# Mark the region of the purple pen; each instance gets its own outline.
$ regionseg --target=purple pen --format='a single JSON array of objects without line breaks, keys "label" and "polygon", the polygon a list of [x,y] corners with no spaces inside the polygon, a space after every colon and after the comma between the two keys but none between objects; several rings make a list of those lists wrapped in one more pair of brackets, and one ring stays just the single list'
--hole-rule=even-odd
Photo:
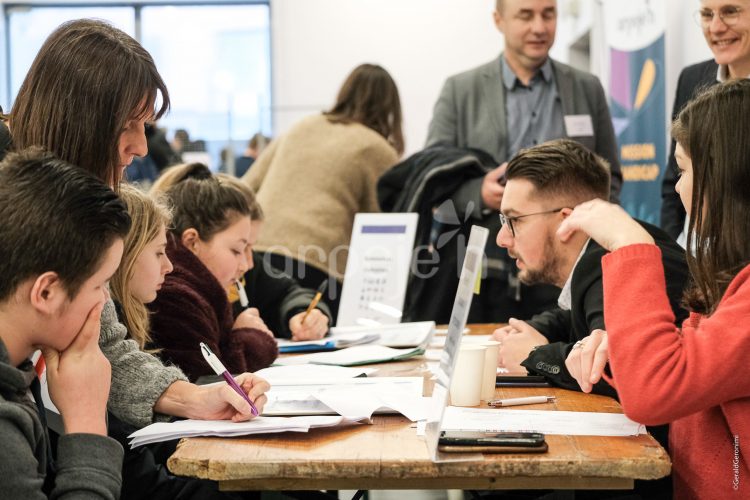
[{"label": "purple pen", "polygon": [[221,375],[230,386],[249,403],[253,415],[255,416],[259,415],[257,408],[247,395],[237,383],[221,362],[208,347],[205,343],[201,342],[200,347],[204,358],[213,369],[217,375]]}]

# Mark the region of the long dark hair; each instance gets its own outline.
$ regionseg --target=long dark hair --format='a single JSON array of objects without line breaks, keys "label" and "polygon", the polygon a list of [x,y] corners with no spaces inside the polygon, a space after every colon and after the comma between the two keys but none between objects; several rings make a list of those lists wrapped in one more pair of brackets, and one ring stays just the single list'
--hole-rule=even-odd
[{"label": "long dark hair", "polygon": [[750,129],[750,81],[744,79],[728,82],[708,89],[692,101],[679,115],[673,124],[672,135],[692,160],[693,180],[691,211],[688,232],[688,250],[687,258],[694,285],[685,293],[685,301],[690,309],[708,315],[714,311],[732,279],[750,262]]},{"label": "long dark hair", "polygon": [[[20,150],[34,145],[46,148],[64,160],[84,168],[111,186],[117,186],[120,180],[118,144],[121,132],[128,119],[153,115],[156,120],[165,113],[170,105],[168,91],[149,53],[134,39],[120,30],[102,21],[87,19],[65,22],[49,36],[38,53],[20,89],[10,114],[10,126],[14,147]],[[162,98],[159,107],[155,110],[157,94]]]},{"label": "long dark hair", "polygon": [[400,100],[397,86],[388,72],[379,65],[369,64],[362,64],[354,69],[345,80],[339,92],[335,105],[328,111],[324,113],[332,122],[339,123],[358,122],[375,131],[387,139],[400,155],[404,152],[404,142],[402,128],[402,116]]}]

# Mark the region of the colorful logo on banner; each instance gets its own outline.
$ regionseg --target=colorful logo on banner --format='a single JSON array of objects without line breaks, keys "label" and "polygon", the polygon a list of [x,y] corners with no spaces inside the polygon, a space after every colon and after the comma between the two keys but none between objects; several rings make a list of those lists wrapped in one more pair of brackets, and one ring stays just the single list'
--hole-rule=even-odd
[{"label": "colorful logo on banner", "polygon": [[632,216],[658,225],[661,200],[661,180],[667,157],[667,140],[665,94],[665,80],[664,19],[663,4],[646,0],[633,0],[626,3],[609,0],[604,5],[607,30],[605,35],[609,54],[609,84],[610,106],[619,149],[619,156],[624,180],[620,198],[621,204]]}]

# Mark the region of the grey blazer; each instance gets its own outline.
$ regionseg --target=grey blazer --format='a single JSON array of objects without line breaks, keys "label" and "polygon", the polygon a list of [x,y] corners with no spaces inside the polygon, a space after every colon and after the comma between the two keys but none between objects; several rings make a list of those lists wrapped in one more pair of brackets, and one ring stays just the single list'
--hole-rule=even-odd
[{"label": "grey blazer", "polygon": [[[429,128],[426,147],[437,144],[481,149],[489,153],[500,163],[509,160],[507,152],[505,90],[502,79],[500,59],[498,58],[476,68],[448,78],[435,105],[432,119]],[[615,135],[609,110],[602,86],[597,77],[559,62],[551,60],[556,83],[562,106],[563,115],[591,115],[594,135],[570,137],[606,159],[611,167],[611,199],[618,202],[622,178]],[[482,185],[476,181],[477,187]]]}]

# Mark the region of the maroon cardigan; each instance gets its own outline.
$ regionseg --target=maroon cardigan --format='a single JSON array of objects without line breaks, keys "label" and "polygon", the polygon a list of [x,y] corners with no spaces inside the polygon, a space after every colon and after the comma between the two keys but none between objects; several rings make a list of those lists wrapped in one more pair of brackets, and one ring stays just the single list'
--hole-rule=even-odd
[{"label": "maroon cardigan", "polygon": [[179,366],[192,382],[202,375],[215,375],[204,359],[199,348],[199,342],[205,342],[222,362],[230,373],[236,374],[248,371],[255,371],[268,366],[276,359],[278,352],[276,341],[258,329],[243,328],[233,329],[234,319],[226,291],[200,260],[170,233],[166,251],[174,266],[173,272],[167,275],[163,287],[149,307],[151,313],[151,334],[153,347],[160,348],[159,356],[164,360]]}]

